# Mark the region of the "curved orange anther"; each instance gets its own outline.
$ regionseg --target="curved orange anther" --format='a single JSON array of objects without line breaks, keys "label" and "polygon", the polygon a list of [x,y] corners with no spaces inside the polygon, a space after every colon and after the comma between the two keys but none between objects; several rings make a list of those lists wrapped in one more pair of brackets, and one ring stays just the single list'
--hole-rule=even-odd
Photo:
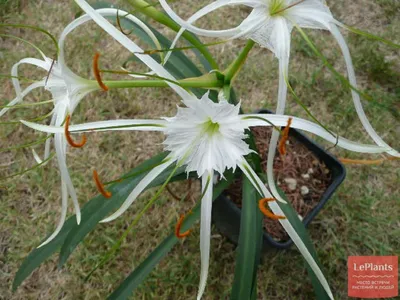
[{"label": "curved orange anther", "polygon": [[180,232],[182,224],[184,220],[185,216],[182,214],[175,227],[175,236],[180,239],[185,237],[189,235],[191,231],[192,230],[188,230],[182,233]]},{"label": "curved orange anther", "polygon": [[79,143],[74,142],[71,136],[69,131],[70,115],[67,115],[65,122],[64,128],[64,132],[66,137],[67,142],[73,147],[77,148],[81,148],[82,147],[86,144],[87,140],[86,135],[84,135],[83,133],[81,142]]},{"label": "curved orange anther", "polygon": [[270,210],[266,208],[265,204],[268,202],[277,201],[273,198],[264,198],[259,201],[259,208],[262,213],[267,217],[274,220],[286,219],[286,217],[278,215],[273,214]]},{"label": "curved orange anther", "polygon": [[99,61],[100,53],[96,52],[93,59],[93,72],[96,79],[99,85],[104,91],[108,91],[109,89],[103,82],[101,78],[99,66]]},{"label": "curved orange anther", "polygon": [[108,191],[106,191],[104,186],[101,182],[98,176],[98,174],[96,170],[94,170],[93,173],[93,178],[96,184],[96,186],[99,192],[106,198],[110,198],[112,195],[112,193]]},{"label": "curved orange anther", "polygon": [[350,164],[359,165],[375,165],[380,164],[386,161],[396,160],[400,158],[394,157],[386,157],[386,158],[374,160],[359,160],[355,159],[339,158],[340,161],[344,164],[345,164],[352,165]]},{"label": "curved orange anther", "polygon": [[288,140],[290,127],[292,122],[292,118],[289,118],[287,122],[287,126],[284,129],[282,133],[282,137],[279,143],[279,149],[278,147],[279,152],[281,155],[285,155],[286,153],[286,141]]}]

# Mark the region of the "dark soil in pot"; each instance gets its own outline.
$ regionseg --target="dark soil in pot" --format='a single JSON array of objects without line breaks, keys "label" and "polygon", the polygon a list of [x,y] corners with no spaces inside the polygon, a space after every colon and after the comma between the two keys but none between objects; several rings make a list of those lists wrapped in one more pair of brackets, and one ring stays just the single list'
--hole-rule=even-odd
[{"label": "dark soil in pot", "polygon": [[[283,156],[277,151],[274,162],[274,170],[275,180],[280,188],[284,191],[288,199],[296,210],[301,218],[306,218],[319,204],[323,195],[332,183],[332,174],[329,168],[308,148],[302,143],[296,139],[293,135],[290,135],[286,146],[287,153]],[[257,149],[260,155],[264,171],[266,170],[268,146],[272,131],[272,128],[264,127],[254,127],[252,131],[255,138]],[[265,217],[264,220],[264,227],[267,233],[276,241],[283,242],[287,241],[289,238],[280,223]],[[226,191],[226,196],[240,208],[242,199],[242,188],[241,179],[237,179]]]}]

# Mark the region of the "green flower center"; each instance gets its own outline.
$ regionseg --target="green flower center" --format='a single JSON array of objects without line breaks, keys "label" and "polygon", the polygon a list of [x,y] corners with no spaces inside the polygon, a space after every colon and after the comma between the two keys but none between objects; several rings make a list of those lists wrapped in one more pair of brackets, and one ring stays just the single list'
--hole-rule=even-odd
[{"label": "green flower center", "polygon": [[286,1],[284,0],[270,0],[269,12],[270,16],[281,15],[284,13],[286,6]]},{"label": "green flower center", "polygon": [[218,123],[214,123],[211,119],[212,118],[208,118],[208,120],[202,124],[203,130],[204,133],[210,135],[208,136],[212,136],[215,134],[219,132],[220,125]]}]

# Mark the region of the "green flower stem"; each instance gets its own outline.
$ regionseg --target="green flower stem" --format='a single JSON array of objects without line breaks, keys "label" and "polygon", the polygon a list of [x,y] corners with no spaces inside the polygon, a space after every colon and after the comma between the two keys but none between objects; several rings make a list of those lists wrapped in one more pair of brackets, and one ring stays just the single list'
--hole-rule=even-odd
[{"label": "green flower stem", "polygon": [[[104,84],[111,89],[112,88],[127,88],[150,87],[169,87],[168,83],[163,80],[131,80],[127,81],[104,81]],[[223,86],[223,82],[216,79],[185,79],[177,81],[179,85],[184,88],[201,88],[208,89],[219,88]]]},{"label": "green flower stem", "polygon": [[225,73],[225,82],[229,83],[235,76],[240,69],[244,63],[250,51],[256,43],[252,40],[248,40],[245,47],[240,54],[236,59],[227,69],[224,73]]},{"label": "green flower stem", "polygon": [[[159,11],[147,2],[143,0],[127,0],[131,5],[145,15],[164,25],[177,32],[179,31],[181,27],[169,17],[163,13]],[[182,35],[185,39],[193,45],[196,46],[210,64],[213,69],[219,69],[218,65],[208,50],[191,32],[185,31]]]}]

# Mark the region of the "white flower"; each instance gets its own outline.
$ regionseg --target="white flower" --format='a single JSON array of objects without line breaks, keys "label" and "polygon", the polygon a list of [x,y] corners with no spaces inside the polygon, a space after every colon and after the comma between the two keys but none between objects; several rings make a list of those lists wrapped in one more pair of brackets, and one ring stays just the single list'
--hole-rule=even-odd
[{"label": "white flower", "polygon": [[[61,46],[58,61],[54,61],[46,56],[41,52],[42,60],[35,58],[26,58],[21,60],[12,67],[13,84],[17,95],[15,99],[8,104],[7,107],[0,111],[0,117],[8,111],[10,107],[19,103],[33,90],[37,88],[44,88],[51,93],[54,106],[50,125],[61,126],[65,121],[67,115],[72,113],[79,102],[84,96],[90,92],[98,89],[97,83],[82,78],[73,73],[64,63],[63,39],[60,39],[59,45]],[[67,143],[65,137],[61,132],[54,135],[54,145],[61,176],[62,201],[61,216],[55,231],[38,247],[40,247],[50,242],[61,230],[66,218],[68,197],[71,197],[74,207],[78,224],[80,223],[81,215],[77,195],[68,171],[66,160],[66,155]],[[49,75],[38,82],[32,84],[22,91],[18,79],[18,67],[22,64],[30,64],[44,70]],[[46,141],[44,156],[43,161],[33,149],[34,158],[39,164],[50,157],[50,146],[51,138],[49,137]],[[69,31],[64,31],[62,37],[66,37]]]},{"label": "white flower", "polygon": [[187,165],[186,172],[196,171],[200,177],[205,173],[214,170],[222,175],[226,169],[235,169],[238,162],[246,155],[251,152],[248,145],[242,140],[246,137],[242,126],[240,124],[240,120],[239,113],[240,105],[234,106],[225,101],[215,103],[210,100],[207,93],[199,100],[192,100],[184,101],[186,108],[178,107],[178,111],[176,116],[172,118],[165,118],[168,122],[165,130],[166,138],[164,142],[165,150],[170,151],[172,156],[179,160],[185,157],[185,153],[189,153],[183,163]]},{"label": "white flower", "polygon": [[[26,58],[21,60],[12,67],[11,75],[14,76],[12,80],[17,96],[5,108],[0,111],[0,117],[6,113],[10,107],[17,104],[23,100],[23,98],[36,88],[43,87],[51,93],[54,104],[50,126],[60,126],[69,120],[70,117],[79,103],[87,94],[100,88],[97,82],[82,78],[71,71],[65,63],[64,42],[69,33],[79,26],[93,19],[89,15],[84,15],[70,23],[63,31],[60,37],[58,44],[59,48],[58,61],[54,61],[46,56],[39,50],[42,60],[34,58]],[[54,135],[54,144],[59,168],[61,175],[62,199],[61,217],[55,230],[39,247],[48,243],[55,238],[62,228],[66,218],[68,197],[71,197],[74,207],[78,224],[80,223],[81,217],[80,209],[77,195],[68,171],[66,160],[67,143],[68,137],[63,133],[59,132]],[[46,71],[48,75],[40,81],[32,84],[22,92],[18,78],[18,67],[22,64],[31,64]],[[145,31],[156,44],[158,43],[157,39],[148,27],[139,19],[129,14],[127,18]],[[48,137],[45,147],[44,159],[42,160],[33,149],[33,154],[35,159],[39,164],[50,157],[50,145],[51,139]],[[107,16],[116,16],[118,10],[112,9],[100,9],[97,13]],[[74,142],[69,141],[70,144]]]}]

